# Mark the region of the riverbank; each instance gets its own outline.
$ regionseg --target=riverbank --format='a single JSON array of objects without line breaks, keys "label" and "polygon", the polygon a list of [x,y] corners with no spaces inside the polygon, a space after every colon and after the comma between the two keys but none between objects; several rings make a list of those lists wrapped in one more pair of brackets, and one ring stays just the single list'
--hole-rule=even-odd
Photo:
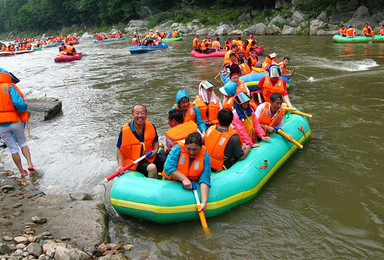
[{"label": "riverbank", "polygon": [[37,186],[41,177],[38,172],[33,172],[26,178],[11,179],[7,178],[12,172],[0,168],[0,206],[1,210],[0,217],[1,234],[0,232],[0,259],[12,257],[28,257],[28,259],[103,259],[127,259],[123,254],[133,246],[126,243],[119,243],[109,244],[108,226],[107,221],[108,217],[102,201],[95,200],[88,194],[77,193],[58,195],[48,195],[38,190]]}]

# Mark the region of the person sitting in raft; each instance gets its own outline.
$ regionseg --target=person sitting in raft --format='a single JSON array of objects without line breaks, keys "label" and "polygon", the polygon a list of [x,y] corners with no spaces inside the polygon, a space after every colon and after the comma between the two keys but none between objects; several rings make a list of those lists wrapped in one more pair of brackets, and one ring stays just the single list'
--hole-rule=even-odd
[{"label": "person sitting in raft", "polygon": [[366,23],[364,28],[363,29],[362,36],[370,37],[374,37],[374,31],[371,26],[367,23]]},{"label": "person sitting in raft", "polygon": [[177,141],[185,140],[188,134],[192,133],[197,131],[198,128],[196,123],[195,122],[191,120],[187,122],[184,123],[184,119],[183,114],[181,110],[175,109],[171,109],[168,113],[168,124],[171,128],[166,131],[165,132],[165,136],[164,151],[167,155],[170,152],[171,148],[175,145]]},{"label": "person sitting in raft", "polygon": [[187,122],[191,120],[195,122],[198,126],[198,128],[202,135],[204,136],[207,127],[202,119],[202,117],[199,109],[195,105],[191,104],[190,99],[186,91],[184,90],[179,90],[176,95],[176,100],[175,98],[176,104],[171,108],[173,109],[177,109],[183,112],[184,122]]},{"label": "person sitting in raft", "polygon": [[244,81],[240,80],[241,72],[240,66],[236,64],[232,64],[230,68],[230,81],[236,83],[237,87],[236,92],[245,92],[248,96],[250,93],[250,92]]},{"label": "person sitting in raft", "polygon": [[215,51],[215,49],[211,48],[212,45],[211,38],[209,35],[207,38],[202,41],[201,46],[202,51],[207,54]]},{"label": "person sitting in raft", "polygon": [[161,175],[165,178],[182,182],[184,188],[191,190],[192,188],[191,180],[200,183],[201,201],[201,209],[199,210],[205,212],[208,198],[209,190],[211,186],[211,163],[209,155],[202,143],[202,138],[198,131],[190,134],[186,137],[185,142],[179,141],[171,150],[164,165],[164,169]]},{"label": "person sitting in raft", "polygon": [[66,47],[66,54],[69,55],[73,55],[77,53],[76,49],[74,48],[72,43],[68,43],[70,44]]},{"label": "person sitting in raft", "polygon": [[235,130],[239,132],[243,142],[246,144],[251,146],[252,148],[259,147],[258,140],[257,136],[263,140],[267,141],[271,140],[260,126],[259,122],[255,114],[253,109],[249,106],[250,98],[246,93],[242,92],[238,92],[235,97],[234,108],[233,113],[234,115],[232,124],[233,124]]},{"label": "person sitting in raft", "polygon": [[269,71],[269,69],[272,65],[276,65],[277,63],[277,55],[279,54],[273,53],[272,53],[268,55],[265,59],[262,65],[262,67],[265,71]]},{"label": "person sitting in raft", "polygon": [[346,29],[345,25],[341,25],[339,29],[339,35],[343,37],[346,37],[347,36],[346,32],[347,34],[347,27]]},{"label": "person sitting in raft", "polygon": [[117,143],[117,156],[118,170],[151,151],[153,152],[151,156],[145,158],[145,160],[141,160],[138,164],[133,165],[130,169],[135,170],[150,178],[159,178],[157,173],[162,171],[165,159],[163,155],[157,152],[159,148],[159,144],[157,132],[155,127],[151,122],[147,120],[147,108],[143,105],[135,105],[132,109],[132,115],[133,119],[121,127]]},{"label": "person sitting in raft", "polygon": [[384,36],[384,24],[383,24],[379,32],[380,37],[381,36]]},{"label": "person sitting in raft", "polygon": [[193,46],[195,50],[195,51],[202,52],[201,46],[201,42],[199,36],[200,35],[196,35],[193,41]]},{"label": "person sitting in raft", "polygon": [[347,30],[346,34],[348,38],[352,38],[357,36],[357,33],[354,27],[352,26],[354,25],[349,25],[348,29]]},{"label": "person sitting in raft", "polygon": [[259,62],[259,56],[257,55],[257,51],[255,50],[253,50],[249,53],[251,53],[248,58],[247,63],[250,68],[255,67],[256,67],[256,63]]},{"label": "person sitting in raft", "polygon": [[238,46],[236,44],[232,44],[234,45],[231,45],[231,49],[225,53],[224,59],[223,66],[227,65],[231,63],[231,61],[230,57],[231,53],[235,53],[236,57],[237,60],[238,56],[237,54],[238,50]]},{"label": "person sitting in raft", "polygon": [[212,42],[212,48],[218,51],[222,50],[221,44],[220,42],[220,38],[216,38],[216,40]]},{"label": "person sitting in raft", "polygon": [[210,127],[206,132],[205,141],[205,146],[210,156],[211,160],[211,167],[212,171],[218,171],[224,169],[228,169],[239,160],[245,159],[251,149],[250,145],[243,144],[239,133],[235,130],[229,129],[233,119],[233,114],[231,110],[227,109],[221,109],[218,115],[218,124]]},{"label": "person sitting in raft", "polygon": [[175,28],[172,33],[172,38],[175,38],[180,36],[177,28]]},{"label": "person sitting in raft", "polygon": [[241,74],[244,75],[250,74],[251,73],[251,69],[245,61],[243,57],[239,57],[238,59],[238,63],[241,70]]},{"label": "person sitting in raft", "polygon": [[293,72],[291,71],[288,72],[287,70],[287,66],[290,62],[290,58],[289,57],[285,57],[282,59],[284,60],[279,63],[278,64],[279,67],[281,72],[281,75],[287,77],[291,77],[293,74]]},{"label": "person sitting in raft", "polygon": [[214,92],[214,84],[204,79],[199,85],[199,95],[196,95],[195,98],[194,105],[199,108],[201,113],[202,119],[208,127],[212,125],[217,123],[217,116],[222,106],[220,100]]},{"label": "person sitting in raft", "polygon": [[66,53],[66,47],[64,43],[62,45],[58,46],[59,51],[59,55],[65,55]]},{"label": "person sitting in raft", "polygon": [[285,81],[281,76],[280,68],[275,65],[270,68],[269,74],[260,79],[258,86],[262,90],[264,98],[266,102],[270,102],[270,96],[274,93],[276,92],[283,96],[284,102],[286,103],[282,106],[285,106],[292,107],[292,105],[289,98],[287,90],[286,82]]},{"label": "person sitting in raft", "polygon": [[140,42],[138,36],[135,34],[132,39],[132,46],[139,45],[140,45]]},{"label": "person sitting in raft", "polygon": [[273,93],[270,98],[270,102],[265,102],[259,105],[256,110],[255,114],[260,124],[261,128],[263,128],[266,134],[270,133],[275,132],[274,126],[279,128],[283,128],[284,122],[284,118],[285,110],[281,108],[283,101],[283,96],[278,93]]},{"label": "person sitting in raft", "polygon": [[228,109],[232,111],[233,107],[234,99],[235,93],[236,95],[237,84],[233,82],[231,82],[227,84],[220,88],[219,89],[219,90],[224,96],[222,108],[224,109],[224,108]]}]

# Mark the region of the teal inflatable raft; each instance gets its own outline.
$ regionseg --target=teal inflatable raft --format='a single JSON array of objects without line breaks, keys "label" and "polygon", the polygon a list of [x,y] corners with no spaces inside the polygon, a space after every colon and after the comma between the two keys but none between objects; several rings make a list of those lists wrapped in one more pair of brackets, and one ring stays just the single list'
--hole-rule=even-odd
[{"label": "teal inflatable raft", "polygon": [[[337,43],[367,43],[372,42],[372,37],[361,36],[351,37],[343,37],[339,35],[334,35],[333,37],[333,41]],[[373,39],[373,42],[384,42],[384,36],[375,35]]]},{"label": "teal inflatable raft", "polygon": [[171,42],[176,41],[180,41],[184,38],[181,36],[177,36],[179,37],[164,38],[163,37],[162,42]]},{"label": "teal inflatable raft", "polygon": [[[278,134],[272,134],[270,142],[261,142],[259,148],[253,148],[245,160],[239,161],[229,169],[212,174],[206,216],[211,217],[220,214],[248,201],[255,197],[261,189],[273,175],[299,148]],[[165,180],[150,179],[135,171],[129,171],[115,179],[109,196],[114,209],[120,214],[158,223],[169,223],[199,219],[196,209],[195,199],[192,191],[183,189],[180,182]],[[283,130],[291,135],[297,141],[303,145],[310,137],[311,131],[306,117],[286,112]]]},{"label": "teal inflatable raft", "polygon": [[[240,76],[240,80],[245,81],[243,82],[247,85],[248,89],[250,89],[255,86],[258,86],[259,82],[264,76],[268,75],[268,72],[261,72],[257,73],[250,73],[246,75]],[[224,74],[222,71],[220,74],[220,77],[222,81],[224,84],[229,84],[227,83],[231,82],[228,74],[224,75]],[[291,87],[290,86],[290,78],[284,77],[286,76],[281,76],[285,81],[287,85],[287,88]]]}]

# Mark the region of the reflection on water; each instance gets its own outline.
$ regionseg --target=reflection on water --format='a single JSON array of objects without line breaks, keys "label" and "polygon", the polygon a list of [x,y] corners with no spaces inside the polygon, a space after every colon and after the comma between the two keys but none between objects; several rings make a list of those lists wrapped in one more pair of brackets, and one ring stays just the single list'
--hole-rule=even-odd
[{"label": "reflection on water", "polygon": [[[310,124],[312,128],[311,140],[283,166],[255,199],[221,215],[207,219],[213,234],[212,238],[205,238],[199,222],[195,221],[170,225],[161,225],[118,216],[111,211],[110,233],[113,241],[125,240],[135,245],[130,255],[132,259],[144,257],[173,258],[263,258],[290,258],[343,259],[358,258],[379,259],[384,257],[383,194],[382,158],[384,158],[383,129],[384,115],[380,112],[384,106],[383,69],[384,43],[364,44],[336,44],[328,37],[284,36],[261,36],[257,38],[265,48],[265,53],[277,52],[279,60],[286,55],[291,58],[290,68],[296,71],[291,83],[290,98],[293,104],[304,112],[313,114]],[[192,37],[182,42],[169,43],[169,49],[140,55],[129,55],[128,41],[96,45],[89,39],[83,40],[76,48],[84,54],[82,61],[56,64],[52,61],[58,50],[54,48],[12,57],[0,57],[0,65],[17,75],[21,80],[19,85],[27,97],[55,96],[63,102],[63,115],[47,122],[30,125],[32,135],[38,137],[29,143],[34,161],[45,173],[40,182],[40,188],[49,193],[86,191],[95,194],[104,194],[104,188],[99,183],[116,169],[116,144],[119,127],[129,120],[132,106],[141,102],[148,107],[150,119],[156,126],[162,139],[167,126],[166,114],[173,104],[177,90],[185,89],[191,97],[197,94],[200,80],[207,79],[221,86],[220,80],[215,78],[221,67],[221,58],[199,59],[190,57]],[[15,168],[7,151],[0,154],[0,159],[8,170]]]}]

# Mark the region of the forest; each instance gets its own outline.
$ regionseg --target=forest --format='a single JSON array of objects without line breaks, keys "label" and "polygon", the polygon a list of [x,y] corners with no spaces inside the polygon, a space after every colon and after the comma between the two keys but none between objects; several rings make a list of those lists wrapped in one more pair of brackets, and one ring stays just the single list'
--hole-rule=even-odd
[{"label": "forest", "polygon": [[[150,27],[168,20],[172,20],[176,22],[188,22],[196,18],[206,24],[217,24],[221,21],[226,22],[230,21],[245,12],[249,12],[258,13],[260,20],[271,14],[274,8],[276,0],[259,0],[255,1],[243,0],[0,0],[0,35],[7,35],[12,32],[14,34],[25,32],[32,34],[37,34],[49,31],[56,30],[60,31],[64,28],[72,28],[72,31],[87,30],[98,28],[104,26],[119,25],[123,28],[131,19],[148,19]],[[331,4],[335,4],[339,1],[333,0],[324,0],[302,1],[296,0],[298,10],[302,10],[313,11],[315,16]],[[358,1],[364,4],[369,5],[373,1]]]}]

